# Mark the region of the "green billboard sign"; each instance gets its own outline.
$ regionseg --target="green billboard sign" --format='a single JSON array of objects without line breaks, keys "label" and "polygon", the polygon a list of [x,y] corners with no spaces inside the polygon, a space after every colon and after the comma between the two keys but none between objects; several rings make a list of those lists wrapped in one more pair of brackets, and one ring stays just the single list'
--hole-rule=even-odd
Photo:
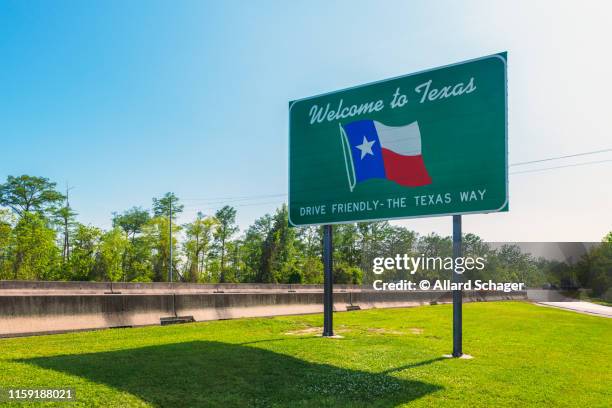
[{"label": "green billboard sign", "polygon": [[502,53],[291,102],[289,108],[289,220],[292,225],[309,225],[504,211],[508,211],[507,132],[507,53]]}]

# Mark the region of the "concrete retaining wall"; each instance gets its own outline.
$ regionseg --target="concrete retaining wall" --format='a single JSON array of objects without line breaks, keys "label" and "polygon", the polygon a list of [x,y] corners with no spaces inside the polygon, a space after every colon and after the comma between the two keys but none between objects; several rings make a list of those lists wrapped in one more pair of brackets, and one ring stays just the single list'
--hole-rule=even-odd
[{"label": "concrete retaining wall", "polygon": [[[0,337],[91,329],[160,324],[160,319],[181,316],[191,316],[197,321],[312,313],[321,313],[323,300],[322,287],[318,285],[200,285],[155,283],[151,284],[121,284],[121,290],[114,288],[111,294],[109,283],[49,282],[29,282],[21,286],[15,282],[0,282]],[[451,292],[418,291],[412,292],[375,291],[348,285],[335,285],[334,311],[344,311],[357,306],[361,309],[416,306],[424,304],[452,302]],[[526,300],[526,292],[482,292],[470,291],[464,293],[464,301]]]}]

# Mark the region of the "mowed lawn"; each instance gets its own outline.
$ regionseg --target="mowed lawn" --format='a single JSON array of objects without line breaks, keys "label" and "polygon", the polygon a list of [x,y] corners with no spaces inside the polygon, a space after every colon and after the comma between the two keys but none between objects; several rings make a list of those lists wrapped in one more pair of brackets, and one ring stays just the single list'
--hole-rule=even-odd
[{"label": "mowed lawn", "polygon": [[78,402],[70,405],[51,403],[47,405],[77,406],[258,407],[433,407],[498,407],[502,406],[609,407],[612,403],[612,320],[518,302],[464,304],[464,351],[474,356],[473,360],[443,359],[442,355],[451,352],[451,305],[335,313],[335,326],[342,339],[318,338],[323,315],[315,315],[218,321],[161,327],[109,330],[0,340],[0,387],[36,388],[69,387],[75,389]]}]

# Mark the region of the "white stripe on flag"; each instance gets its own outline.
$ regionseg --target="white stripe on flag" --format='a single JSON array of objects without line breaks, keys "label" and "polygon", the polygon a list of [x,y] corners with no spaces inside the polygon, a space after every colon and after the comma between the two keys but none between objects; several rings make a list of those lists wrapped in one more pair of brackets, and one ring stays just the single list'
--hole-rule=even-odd
[{"label": "white stripe on flag", "polygon": [[416,121],[408,125],[395,127],[385,125],[374,120],[374,124],[382,147],[402,155],[411,156],[421,155],[421,137],[418,122]]}]

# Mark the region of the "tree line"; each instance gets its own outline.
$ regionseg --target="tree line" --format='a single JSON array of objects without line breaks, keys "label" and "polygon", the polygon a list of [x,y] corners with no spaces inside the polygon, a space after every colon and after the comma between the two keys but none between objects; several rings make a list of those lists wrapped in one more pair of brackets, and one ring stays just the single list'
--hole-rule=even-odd
[{"label": "tree line", "polygon": [[[226,205],[211,215],[197,214],[190,223],[178,224],[177,218],[184,208],[177,196],[170,192],[152,199],[150,209],[134,207],[112,214],[112,228],[107,230],[77,222],[77,212],[70,206],[67,195],[58,191],[56,184],[45,177],[23,176],[8,176],[5,183],[0,184],[0,279],[151,282],[168,281],[171,270],[175,281],[210,283],[241,282],[276,283],[323,283],[322,248],[322,227],[289,227],[287,206],[283,204],[272,214],[265,214],[241,233],[236,222],[236,209]],[[421,236],[403,226],[391,225],[387,221],[334,225],[334,282],[339,283],[369,283],[382,277],[372,275],[373,258],[408,254],[412,256],[452,256],[452,238],[433,234]],[[494,278],[507,281],[521,281],[533,286],[548,283],[595,284],[606,290],[612,282],[607,262],[612,260],[612,254],[605,248],[588,260],[583,260],[582,272],[525,254],[516,246],[508,245],[493,249],[475,234],[466,234],[463,240],[465,253],[488,258],[486,270],[466,272],[470,278]],[[383,279],[432,279],[446,276],[443,270],[419,270],[414,276],[402,270],[385,271]],[[612,243],[612,233],[603,239]]]}]

